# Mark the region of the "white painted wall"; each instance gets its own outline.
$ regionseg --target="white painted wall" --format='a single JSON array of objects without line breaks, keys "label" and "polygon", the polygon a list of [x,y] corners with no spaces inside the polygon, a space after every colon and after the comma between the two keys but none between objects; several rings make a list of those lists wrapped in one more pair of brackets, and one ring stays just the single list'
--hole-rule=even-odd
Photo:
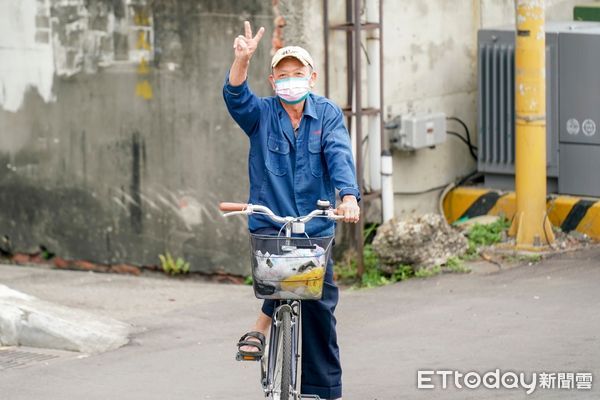
[{"label": "white painted wall", "polygon": [[36,41],[36,33],[40,33],[36,27],[36,16],[49,17],[49,10],[47,1],[27,0],[0,0],[0,108],[14,112],[20,108],[26,91],[30,88],[34,88],[45,101],[50,101],[52,97],[52,88],[54,72],[53,52],[51,44]]},{"label": "white painted wall", "polygon": [[[473,139],[477,141],[476,122],[477,105],[476,58],[477,29],[514,23],[514,0],[406,0],[400,1],[384,0],[384,63],[385,73],[384,96],[386,118],[411,112],[430,112],[441,111],[450,116],[458,116],[468,124]],[[418,195],[407,195],[444,185],[475,170],[476,166],[465,145],[454,137],[448,137],[447,142],[433,149],[426,149],[411,153],[394,152],[394,175],[396,215],[437,211],[441,189]],[[330,35],[331,40],[330,51],[331,97],[340,104],[345,103],[345,45],[344,34],[336,32]],[[311,0],[303,3],[305,20],[312,21],[306,25],[304,41],[317,60],[317,64],[323,65],[322,29],[320,23],[322,17],[320,0]],[[548,20],[572,20],[573,5],[582,2],[575,0],[546,0]],[[340,21],[344,19],[344,1],[331,1],[330,14],[334,20]],[[461,132],[460,127],[450,123],[449,129]],[[322,93],[322,86],[317,89]]]}]

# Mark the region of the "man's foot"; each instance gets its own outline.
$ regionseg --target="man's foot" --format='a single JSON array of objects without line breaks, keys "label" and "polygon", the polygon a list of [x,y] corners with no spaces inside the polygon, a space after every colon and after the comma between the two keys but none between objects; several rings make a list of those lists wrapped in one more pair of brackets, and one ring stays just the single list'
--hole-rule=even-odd
[{"label": "man's foot", "polygon": [[[262,312],[260,312],[257,320],[254,326],[249,333],[258,333],[258,335],[244,335],[238,344],[238,355],[244,353],[250,355],[257,353],[257,349],[258,350],[261,343],[260,336],[263,335],[262,346],[263,355],[266,343],[265,338],[270,328],[271,322],[271,317],[267,315]],[[241,342],[247,342],[242,344]]]},{"label": "man's foot", "polygon": [[266,341],[265,336],[262,332],[256,331],[252,331],[243,335],[240,339],[237,345],[238,347],[238,353],[236,359],[240,360],[253,361],[260,360],[264,354],[264,352]]},{"label": "man's foot", "polygon": [[[251,352],[255,352],[257,349],[257,347],[253,345],[245,345],[238,348],[240,349],[238,350],[250,353]],[[245,341],[254,342],[260,344],[260,340],[254,337],[249,337],[245,339],[247,340]]]}]

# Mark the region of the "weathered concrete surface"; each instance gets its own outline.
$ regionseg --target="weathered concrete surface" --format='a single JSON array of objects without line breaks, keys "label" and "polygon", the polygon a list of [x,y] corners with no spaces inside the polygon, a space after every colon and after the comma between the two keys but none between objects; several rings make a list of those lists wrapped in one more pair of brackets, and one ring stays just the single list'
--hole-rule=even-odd
[{"label": "weathered concrete surface", "polygon": [[[600,392],[598,383],[600,351],[597,344],[600,327],[600,249],[596,248],[505,271],[460,275],[448,274],[425,280],[415,279],[375,290],[343,291],[337,312],[342,361],[344,368],[344,400],[450,399],[455,400],[521,399],[582,400],[599,398]],[[0,374],[0,384],[3,396],[12,400],[62,399],[202,399],[221,400],[261,398],[257,363],[241,364],[234,361],[234,344],[241,334],[253,321],[259,306],[249,287],[216,285],[193,281],[142,278],[0,266],[0,280],[13,287],[63,304],[85,307],[92,311],[124,320],[147,329],[134,337],[131,344],[119,350],[88,358],[4,371]],[[488,371],[496,368],[527,372],[593,372],[594,380],[592,392],[538,389],[528,397],[522,390],[456,389],[417,390],[416,377],[418,369],[447,369]]]},{"label": "weathered concrete surface", "polygon": [[374,250],[383,264],[395,268],[399,265],[412,265],[416,267],[430,267],[445,264],[451,256],[462,256],[468,248],[468,240],[457,230],[449,225],[443,217],[437,214],[423,214],[425,215],[401,218],[396,217],[386,222],[378,228],[372,244]]},{"label": "weathered concrete surface", "polygon": [[99,317],[88,312],[51,303],[12,289],[4,285],[0,285],[0,346],[15,346],[19,345],[64,350],[76,351],[86,353],[98,353],[116,349],[128,343],[131,326],[108,317]]},{"label": "weathered concrete surface", "polygon": [[[229,116],[222,100],[222,84],[232,59],[232,39],[242,31],[244,18],[272,30],[272,7],[270,1],[210,1],[180,0],[166,1],[84,0],[67,2],[58,0],[8,0],[2,3],[3,18],[20,21],[29,18],[27,27],[19,30],[7,23],[0,31],[8,34],[0,40],[0,59],[54,48],[55,71],[51,96],[40,97],[35,87],[47,85],[44,80],[25,93],[18,111],[4,111],[0,100],[0,235],[9,235],[16,251],[34,250],[40,243],[64,258],[84,259],[104,263],[127,262],[138,265],[159,264],[158,255],[166,251],[190,261],[192,270],[249,273],[244,219],[223,221],[217,208],[219,200],[242,201],[247,198],[247,139]],[[271,91],[267,82],[270,42],[263,39],[250,69],[250,81],[257,94],[268,95]],[[16,69],[3,62],[0,74],[39,76],[24,63]]]}]

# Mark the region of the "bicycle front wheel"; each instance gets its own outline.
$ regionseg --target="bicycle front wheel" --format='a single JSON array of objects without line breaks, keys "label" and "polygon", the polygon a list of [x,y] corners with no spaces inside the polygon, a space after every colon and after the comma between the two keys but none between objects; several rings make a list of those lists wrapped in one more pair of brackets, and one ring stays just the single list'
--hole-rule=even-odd
[{"label": "bicycle front wheel", "polygon": [[[280,310],[281,324],[277,340],[279,344],[275,366],[275,390],[278,392],[280,400],[293,400],[291,393],[292,354],[292,340],[291,317],[291,310],[285,307]],[[276,394],[273,398],[277,400]]]}]

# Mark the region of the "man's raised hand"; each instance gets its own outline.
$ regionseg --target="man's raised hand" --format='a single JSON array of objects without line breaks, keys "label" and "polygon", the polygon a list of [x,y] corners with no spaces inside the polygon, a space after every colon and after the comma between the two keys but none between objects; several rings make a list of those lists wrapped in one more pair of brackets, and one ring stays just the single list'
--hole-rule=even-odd
[{"label": "man's raised hand", "polygon": [[245,35],[240,35],[235,38],[233,46],[235,54],[235,58],[239,60],[249,61],[252,56],[256,50],[265,30],[262,26],[253,38],[252,34],[252,29],[249,21],[244,21]]}]

